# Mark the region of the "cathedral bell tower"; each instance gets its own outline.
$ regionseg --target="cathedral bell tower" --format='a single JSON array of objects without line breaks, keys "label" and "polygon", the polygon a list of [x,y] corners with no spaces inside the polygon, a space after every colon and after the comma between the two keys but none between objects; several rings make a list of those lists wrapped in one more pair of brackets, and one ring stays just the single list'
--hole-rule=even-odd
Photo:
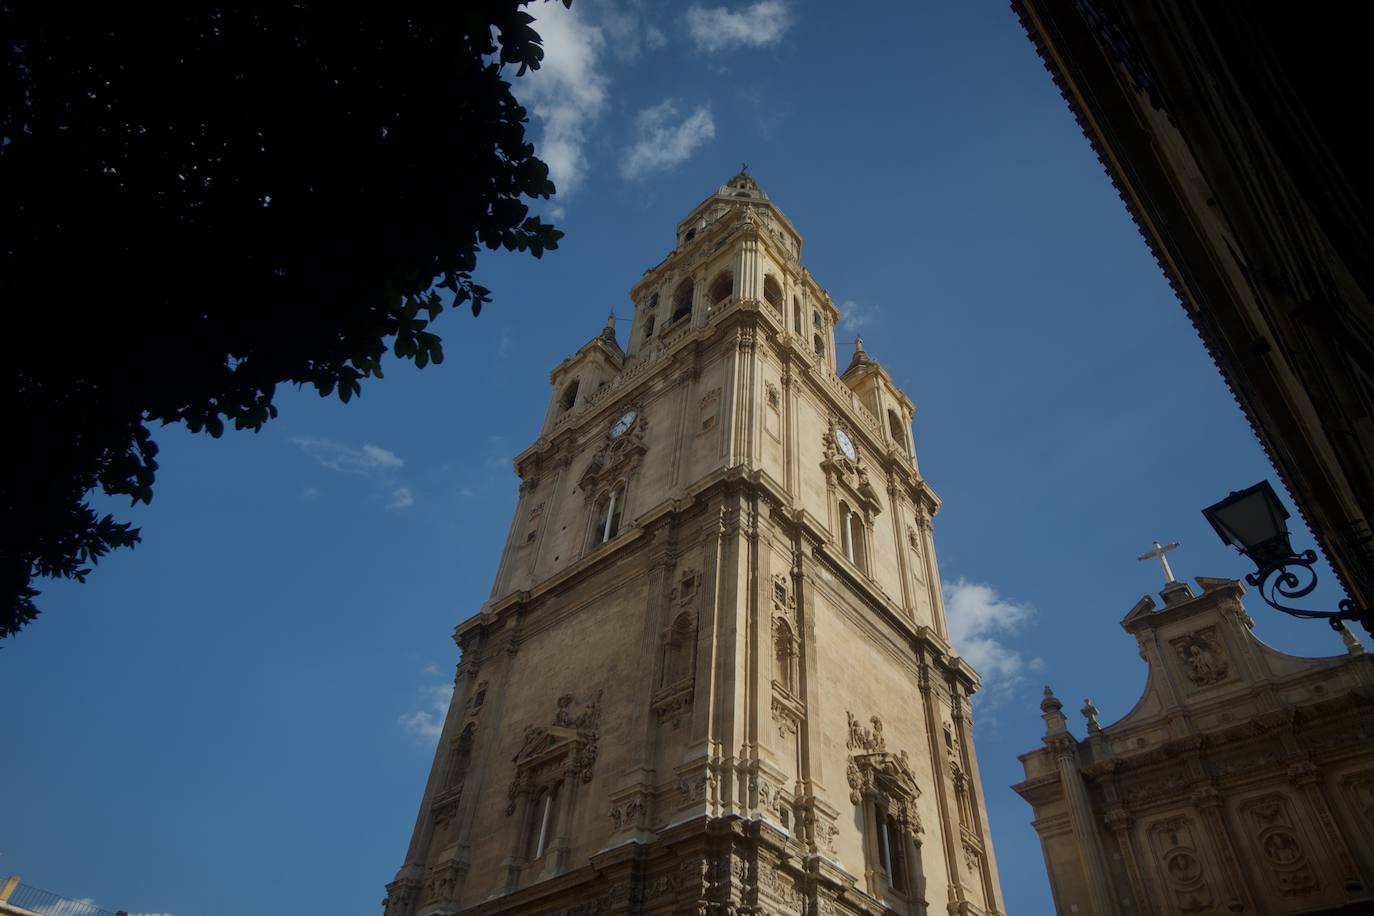
[{"label": "cathedral bell tower", "polygon": [[538,439],[515,459],[521,493],[489,601],[453,634],[461,652],[455,690],[404,863],[387,890],[385,916],[467,913],[620,913],[997,914],[1003,907],[972,739],[969,699],[979,678],[949,645],[930,525],[940,501],[918,471],[910,429],[914,406],[859,343],[845,372],[837,374],[834,303],[800,263],[802,237],[751,177],[741,172],[695,208],[677,227],[676,247],[633,287],[634,318],[623,348],[612,323],[551,372],[551,401]]}]

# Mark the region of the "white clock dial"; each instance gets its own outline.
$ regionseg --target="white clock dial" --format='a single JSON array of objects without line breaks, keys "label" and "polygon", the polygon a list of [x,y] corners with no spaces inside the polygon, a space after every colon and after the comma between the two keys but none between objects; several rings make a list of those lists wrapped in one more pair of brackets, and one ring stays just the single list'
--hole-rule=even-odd
[{"label": "white clock dial", "polygon": [[637,413],[634,409],[630,409],[615,422],[610,431],[611,438],[618,438],[631,428],[637,417]]},{"label": "white clock dial", "polygon": [[856,460],[856,451],[853,443],[848,434],[842,429],[835,430],[835,439],[841,450],[848,459],[852,461]]}]

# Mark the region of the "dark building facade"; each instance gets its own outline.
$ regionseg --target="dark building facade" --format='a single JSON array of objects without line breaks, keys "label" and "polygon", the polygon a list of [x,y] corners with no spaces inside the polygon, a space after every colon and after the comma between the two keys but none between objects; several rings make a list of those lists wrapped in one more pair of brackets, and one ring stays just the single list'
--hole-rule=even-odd
[{"label": "dark building facade", "polygon": [[1014,9],[1331,564],[1357,606],[1374,607],[1374,546],[1369,525],[1374,509],[1374,302],[1374,225],[1371,221],[1369,154],[1359,141],[1364,33],[1355,14],[1343,8],[1244,3],[1239,0],[1012,0]]}]

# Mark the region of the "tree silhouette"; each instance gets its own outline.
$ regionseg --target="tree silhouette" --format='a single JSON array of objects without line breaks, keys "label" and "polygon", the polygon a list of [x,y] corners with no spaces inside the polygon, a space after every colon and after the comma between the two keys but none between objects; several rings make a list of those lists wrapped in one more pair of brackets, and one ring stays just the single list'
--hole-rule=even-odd
[{"label": "tree silhouette", "polygon": [[158,463],[149,425],[177,423],[219,437],[227,425],[257,431],[274,415],[273,392],[282,383],[306,384],[346,402],[380,371],[386,349],[420,367],[443,358],[431,324],[443,307],[438,288],[477,313],[491,294],[472,279],[480,246],[543,254],[563,233],[530,215],[522,198],[549,198],[555,187],[525,136],[526,113],[511,93],[506,65],[537,70],[544,55],[525,0],[463,0],[413,9],[300,2],[265,6],[104,4],[73,10],[61,4],[0,5],[0,295],[7,334],[0,389],[11,470],[0,482],[0,638],[12,635],[37,615],[35,577],[85,578],[99,556],[139,541],[138,530],[90,507],[93,488],[148,503]]}]

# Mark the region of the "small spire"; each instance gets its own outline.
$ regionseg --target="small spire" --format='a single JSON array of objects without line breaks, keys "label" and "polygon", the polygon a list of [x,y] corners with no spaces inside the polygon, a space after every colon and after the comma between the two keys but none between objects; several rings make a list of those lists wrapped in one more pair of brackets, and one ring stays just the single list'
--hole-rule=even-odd
[{"label": "small spire", "polygon": [[600,336],[603,339],[613,343],[616,343],[616,329],[615,325],[616,319],[613,309],[607,320],[607,324],[603,329]]},{"label": "small spire", "polygon": [[873,362],[864,349],[861,337],[856,337],[854,353],[848,368],[845,370],[845,374],[857,367],[871,365]]},{"label": "small spire", "polygon": [[1046,731],[1044,739],[1047,743],[1068,734],[1067,720],[1062,711],[1062,703],[1053,693],[1050,687],[1046,685],[1040,706],[1046,727]]},{"label": "small spire", "polygon": [[1339,627],[1341,637],[1346,648],[1348,654],[1354,656],[1364,654],[1366,651],[1350,628],[1342,623]]},{"label": "small spire", "polygon": [[1042,701],[1040,707],[1044,713],[1048,714],[1052,712],[1059,713],[1062,709],[1062,703],[1054,694],[1050,686],[1046,685],[1044,689]]}]

